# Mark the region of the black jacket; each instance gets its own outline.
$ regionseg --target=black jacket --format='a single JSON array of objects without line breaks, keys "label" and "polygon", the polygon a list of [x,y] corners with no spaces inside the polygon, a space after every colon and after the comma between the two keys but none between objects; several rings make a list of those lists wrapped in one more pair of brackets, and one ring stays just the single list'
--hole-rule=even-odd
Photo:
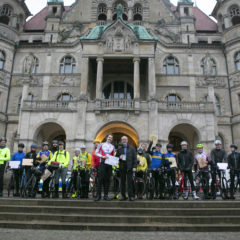
[{"label": "black jacket", "polygon": [[227,160],[227,155],[224,149],[214,149],[211,151],[210,158],[211,159],[210,163],[212,167],[216,167],[217,165],[217,163],[223,163],[225,162],[226,164]]},{"label": "black jacket", "polygon": [[228,168],[234,170],[232,169],[236,170],[240,170],[240,153],[235,151],[228,155]]},{"label": "black jacket", "polygon": [[181,171],[192,171],[192,169],[194,162],[194,158],[192,152],[191,152],[187,150],[181,150],[178,155],[177,158],[177,162],[178,166]]},{"label": "black jacket", "polygon": [[39,164],[36,162],[37,158],[36,160],[37,156],[37,153],[32,151],[30,152],[28,152],[25,157],[27,159],[33,159],[33,165],[35,166]]},{"label": "black jacket", "polygon": [[[131,147],[133,146],[127,145],[126,160],[127,166],[127,170],[132,170],[132,169],[137,167],[137,154],[135,148]],[[117,157],[121,157],[119,156],[124,155],[124,149],[125,148],[121,147],[117,150],[116,155]],[[123,162],[126,162],[120,159],[119,164],[120,169],[122,166],[123,168]]]}]

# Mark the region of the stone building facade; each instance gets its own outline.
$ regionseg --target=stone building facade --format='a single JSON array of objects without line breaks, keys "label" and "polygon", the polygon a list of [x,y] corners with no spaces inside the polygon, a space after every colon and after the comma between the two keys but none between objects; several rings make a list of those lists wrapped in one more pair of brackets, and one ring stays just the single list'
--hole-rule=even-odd
[{"label": "stone building facade", "polygon": [[64,6],[63,0],[49,0],[46,7],[26,22],[30,14],[24,0],[1,0],[0,5],[0,97],[1,101],[0,112],[0,135],[8,138],[8,143],[12,150],[18,142],[24,142],[28,147],[33,142],[40,145],[43,140],[61,139],[65,141],[67,147],[71,152],[76,147],[84,143],[91,151],[93,139],[103,140],[108,133],[114,133],[115,144],[119,141],[121,135],[128,135],[131,143],[136,146],[150,138],[161,141],[165,146],[170,140],[175,146],[175,150],[179,150],[179,144],[184,138],[193,150],[198,142],[204,143],[206,151],[213,147],[214,140],[220,137],[226,149],[232,141],[240,145],[240,6],[239,0],[218,0],[211,16],[217,20],[217,24],[202,12],[189,0],[181,0],[176,7],[166,0],[78,0],[70,7]]}]

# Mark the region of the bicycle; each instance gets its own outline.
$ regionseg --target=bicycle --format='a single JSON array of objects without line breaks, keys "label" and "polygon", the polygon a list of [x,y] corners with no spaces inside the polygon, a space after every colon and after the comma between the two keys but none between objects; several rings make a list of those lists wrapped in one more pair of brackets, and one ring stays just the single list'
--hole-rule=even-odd
[{"label": "bicycle", "polygon": [[113,187],[114,195],[114,199],[118,199],[121,191],[121,185],[120,172],[118,168],[114,168],[116,169],[113,169]]},{"label": "bicycle", "polygon": [[220,169],[222,170],[218,170],[221,172],[221,196],[223,200],[229,199],[229,195],[230,189],[228,183],[228,182],[225,176],[226,172],[227,171]]},{"label": "bicycle", "polygon": [[8,170],[12,171],[11,172],[10,180],[8,186],[7,190],[8,192],[8,197],[10,197],[11,190],[12,192],[13,197],[16,193],[16,184],[14,172],[14,169],[9,168]]},{"label": "bicycle", "polygon": [[92,195],[93,200],[96,196],[97,187],[98,175],[98,170],[95,168],[94,168],[90,170],[90,182],[89,186],[90,184],[89,190]]},{"label": "bicycle", "polygon": [[[204,175],[204,173],[207,173],[209,177],[209,170],[200,170],[196,173],[195,178],[194,182],[195,180],[196,191],[198,195],[201,195],[201,190],[202,192],[202,193],[206,194],[207,193],[208,195],[209,189],[209,178]],[[205,199],[205,195],[204,195],[200,197],[203,199]]]},{"label": "bicycle", "polygon": [[26,171],[25,167],[23,167],[23,169],[20,185],[20,197],[24,198],[27,197],[27,192],[25,191],[26,189],[25,187],[27,182]]},{"label": "bicycle", "polygon": [[[185,192],[186,192],[184,185],[184,180],[185,176],[184,172],[181,172],[177,179],[176,190],[177,199],[179,199],[181,196],[184,200],[188,200],[189,194],[187,198],[186,198]],[[190,182],[188,178],[186,181],[187,189],[187,190],[190,194],[191,191]]]},{"label": "bicycle", "polygon": [[172,190],[173,186],[171,180],[170,180],[168,172],[166,167],[164,166],[159,169],[159,175],[162,175],[163,177],[163,195],[164,199],[169,200],[172,198]]},{"label": "bicycle", "polygon": [[146,196],[146,197],[148,200],[152,200],[154,196],[155,184],[155,179],[153,177],[153,171],[150,169],[148,169],[147,172],[146,188],[145,192]]},{"label": "bicycle", "polygon": [[[137,198],[139,199],[143,199],[144,194],[146,191],[146,184],[144,178],[144,173],[142,172],[135,172],[137,173],[133,173],[133,178],[134,182],[133,187],[134,185],[134,191],[136,195],[137,193]],[[140,176],[141,174],[142,176],[142,177]],[[142,189],[141,190],[141,191],[138,190]]]}]

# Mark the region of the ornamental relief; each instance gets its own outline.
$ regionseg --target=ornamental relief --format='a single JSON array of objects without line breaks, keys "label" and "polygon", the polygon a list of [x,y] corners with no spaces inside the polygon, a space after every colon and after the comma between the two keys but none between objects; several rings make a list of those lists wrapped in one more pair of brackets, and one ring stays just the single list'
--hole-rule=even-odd
[{"label": "ornamental relief", "polygon": [[50,83],[50,87],[64,86],[73,87],[80,86],[80,81],[81,77],[79,76],[69,76],[66,75],[62,76],[53,76],[51,79]]},{"label": "ornamental relief", "polygon": [[42,80],[41,78],[36,76],[32,76],[30,79],[29,76],[14,76],[12,79],[12,83],[11,85],[15,87],[22,87],[25,83],[29,84],[29,86],[41,87],[43,85]]},{"label": "ornamental relief", "polygon": [[205,87],[212,86],[220,88],[226,87],[227,85],[225,78],[226,77],[204,77],[200,76],[202,77],[198,77],[196,83],[197,87]]},{"label": "ornamental relief", "polygon": [[232,75],[229,77],[230,81],[230,87],[235,87],[240,85],[240,72],[234,75]]}]

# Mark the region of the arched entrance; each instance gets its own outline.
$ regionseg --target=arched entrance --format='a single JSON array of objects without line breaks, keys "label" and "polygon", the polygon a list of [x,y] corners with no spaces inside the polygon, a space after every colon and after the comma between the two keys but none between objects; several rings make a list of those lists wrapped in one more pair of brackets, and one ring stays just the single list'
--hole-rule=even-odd
[{"label": "arched entrance", "polygon": [[104,127],[98,132],[96,136],[96,140],[103,142],[108,134],[112,134],[113,136],[113,143],[117,148],[121,140],[121,137],[125,135],[126,136],[129,138],[129,144],[135,147],[138,147],[138,144],[139,140],[138,135],[134,129],[128,125],[123,123],[110,123]]},{"label": "arched entrance", "polygon": [[199,133],[197,129],[193,126],[189,124],[180,124],[176,126],[170,131],[169,138],[169,142],[173,144],[174,146],[174,152],[179,152],[181,148],[180,143],[183,141],[187,141],[189,146],[189,150],[190,150],[193,152],[195,150],[196,146],[199,142],[200,138],[199,137]]},{"label": "arched entrance", "polygon": [[34,140],[36,141],[38,145],[41,145],[43,141],[47,141],[50,143],[54,140],[63,141],[65,144],[66,140],[66,135],[65,131],[59,124],[51,122],[41,125],[38,129],[37,129],[34,136]]}]

